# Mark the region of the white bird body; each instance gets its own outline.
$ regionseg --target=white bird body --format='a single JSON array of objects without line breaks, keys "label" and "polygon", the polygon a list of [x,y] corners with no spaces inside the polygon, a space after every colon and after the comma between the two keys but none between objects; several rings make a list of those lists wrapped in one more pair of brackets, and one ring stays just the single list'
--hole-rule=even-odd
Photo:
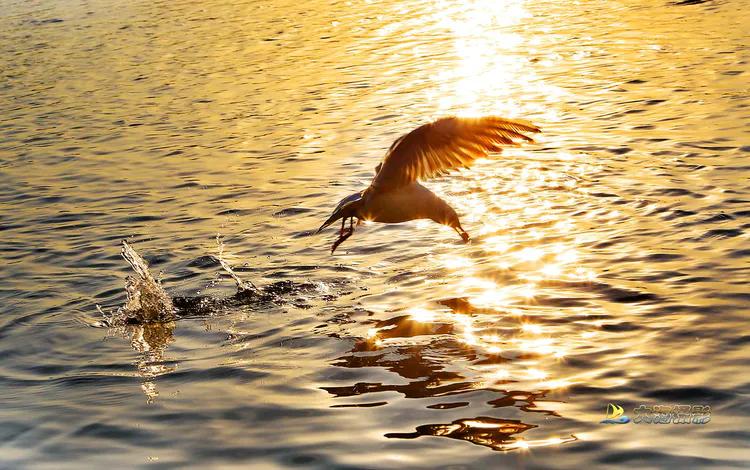
[{"label": "white bird body", "polygon": [[[418,180],[446,174],[452,170],[461,167],[468,168],[475,160],[501,151],[502,147],[522,141],[533,142],[533,140],[521,132],[540,132],[539,128],[529,122],[490,116],[478,118],[446,117],[424,125],[399,138],[391,145],[382,163],[376,167],[376,174],[368,188],[344,198],[318,232],[341,218],[342,224],[338,239],[332,247],[332,252],[354,232],[354,219],[388,223],[397,223],[419,219],[429,219],[452,228],[457,231],[465,242],[469,240],[469,234],[462,228],[456,211],[443,200],[420,184]],[[350,220],[350,227],[345,230],[345,221]]]},{"label": "white bird body", "polygon": [[398,223],[420,219],[430,219],[440,223],[447,221],[453,216],[457,221],[458,217],[454,210],[443,200],[427,188],[418,183],[414,183],[403,187],[396,191],[382,192],[374,192],[365,196],[366,200],[363,208],[358,212],[363,220],[384,223]]}]

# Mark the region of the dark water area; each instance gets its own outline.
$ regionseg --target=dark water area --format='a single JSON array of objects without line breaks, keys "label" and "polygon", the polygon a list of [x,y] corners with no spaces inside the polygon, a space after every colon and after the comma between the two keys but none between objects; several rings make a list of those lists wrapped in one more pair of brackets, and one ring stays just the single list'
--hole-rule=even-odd
[{"label": "dark water area", "polygon": [[[0,468],[155,467],[454,468],[747,468],[750,464],[750,330],[750,85],[746,1],[519,1],[208,2],[8,1],[0,5],[0,401]],[[365,224],[331,256],[334,230],[311,236],[341,198],[367,185],[381,156],[396,137],[429,120],[450,114],[524,117],[544,129],[538,144],[514,148],[450,176],[424,183],[454,205],[473,241],[464,245],[451,229],[422,221],[393,225]],[[168,321],[107,323],[108,316],[126,302],[125,279],[132,271],[119,252],[123,238],[142,254],[182,314]],[[630,412],[640,405],[710,405],[711,421],[705,424],[600,424],[610,402]],[[244,301],[221,261],[270,296]]]}]

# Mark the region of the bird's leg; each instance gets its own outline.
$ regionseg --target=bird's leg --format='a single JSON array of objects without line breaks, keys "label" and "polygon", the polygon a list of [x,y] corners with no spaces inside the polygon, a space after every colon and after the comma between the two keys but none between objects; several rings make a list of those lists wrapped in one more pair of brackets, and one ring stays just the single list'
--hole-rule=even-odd
[{"label": "bird's leg", "polygon": [[348,229],[344,228],[345,223],[345,219],[342,223],[342,227],[339,238],[333,243],[331,250],[331,254],[333,254],[339,245],[343,243],[347,239],[354,233],[354,219],[353,216],[350,220],[350,225]]},{"label": "bird's leg", "polygon": [[342,237],[345,231],[345,226],[346,218],[342,218],[342,222],[339,236]]}]

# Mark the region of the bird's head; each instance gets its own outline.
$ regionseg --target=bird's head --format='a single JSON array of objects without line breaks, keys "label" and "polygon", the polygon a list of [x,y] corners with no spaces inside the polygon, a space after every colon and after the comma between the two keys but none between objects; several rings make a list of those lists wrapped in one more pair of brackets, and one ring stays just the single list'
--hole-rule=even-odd
[{"label": "bird's head", "polygon": [[362,204],[362,195],[360,191],[356,193],[348,196],[341,200],[334,210],[332,214],[321,226],[316,233],[320,233],[325,228],[342,218],[357,217],[357,213]]}]

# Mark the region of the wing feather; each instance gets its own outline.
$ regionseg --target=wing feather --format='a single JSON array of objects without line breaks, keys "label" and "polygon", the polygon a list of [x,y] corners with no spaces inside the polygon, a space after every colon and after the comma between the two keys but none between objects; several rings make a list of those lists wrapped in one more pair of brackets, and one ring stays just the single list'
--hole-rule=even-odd
[{"label": "wing feather", "polygon": [[490,117],[472,118],[446,117],[421,126],[411,132],[400,137],[391,145],[373,180],[371,188],[388,191],[420,180],[446,174],[454,169],[463,167],[468,168],[475,160],[500,151],[504,146],[517,145],[518,141],[533,142],[533,138],[524,134],[542,132],[538,127],[527,121],[488,116]]}]

